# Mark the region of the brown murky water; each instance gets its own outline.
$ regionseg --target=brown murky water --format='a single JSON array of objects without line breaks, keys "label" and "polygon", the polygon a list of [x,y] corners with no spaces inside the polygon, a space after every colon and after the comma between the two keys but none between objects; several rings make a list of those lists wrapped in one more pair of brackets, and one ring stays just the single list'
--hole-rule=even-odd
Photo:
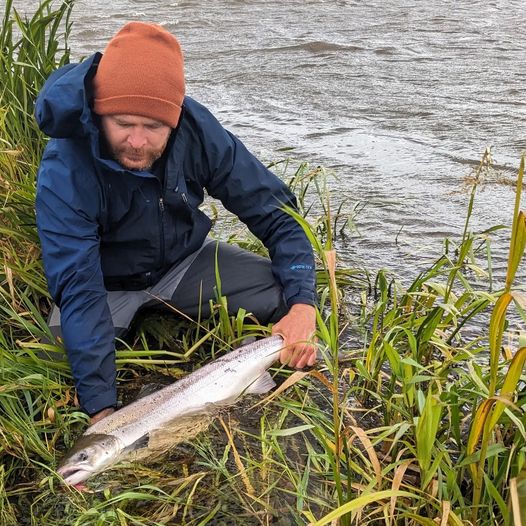
[{"label": "brown murky water", "polygon": [[[235,133],[265,162],[284,157],[276,149],[293,146],[295,157],[331,167],[339,178],[331,183],[335,196],[366,204],[358,218],[359,234],[339,247],[346,263],[388,268],[409,279],[439,251],[443,237],[460,233],[466,212],[467,195],[458,192],[466,175],[478,162],[486,146],[492,146],[499,175],[514,178],[526,140],[526,41],[522,36],[525,2],[516,0],[429,1],[425,0],[315,1],[237,0],[204,2],[196,0],[166,2],[159,0],[77,0],[73,13],[74,26],[71,42],[75,58],[103,49],[108,38],[128,20],[157,21],[179,37],[185,52],[189,94],[208,106],[225,126]],[[477,197],[473,229],[483,229],[498,223],[510,224],[514,194],[511,186],[494,181]],[[508,236],[503,233],[496,265],[502,267]],[[36,1],[15,0],[15,7],[32,10]]]}]

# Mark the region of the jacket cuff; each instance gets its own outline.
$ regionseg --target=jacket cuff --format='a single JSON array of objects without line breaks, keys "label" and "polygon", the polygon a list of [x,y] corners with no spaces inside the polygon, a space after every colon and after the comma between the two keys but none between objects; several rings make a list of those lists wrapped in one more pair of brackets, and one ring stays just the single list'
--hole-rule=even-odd
[{"label": "jacket cuff", "polygon": [[303,292],[296,295],[292,297],[287,300],[287,305],[290,309],[290,307],[295,304],[305,304],[313,306],[318,306],[317,300],[314,293],[307,293]]},{"label": "jacket cuff", "polygon": [[84,399],[81,403],[81,409],[85,412],[90,416],[94,415],[106,408],[111,407],[116,407],[117,403],[117,396],[116,389],[110,389],[86,401]]}]

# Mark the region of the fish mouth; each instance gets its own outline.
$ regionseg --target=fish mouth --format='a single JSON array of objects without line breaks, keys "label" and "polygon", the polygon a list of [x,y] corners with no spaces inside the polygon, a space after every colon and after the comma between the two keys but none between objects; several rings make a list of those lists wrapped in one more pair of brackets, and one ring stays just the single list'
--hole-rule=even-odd
[{"label": "fish mouth", "polygon": [[71,485],[75,485],[86,480],[93,474],[93,470],[81,467],[63,467],[65,468],[60,468],[56,471],[62,478],[66,484]]}]

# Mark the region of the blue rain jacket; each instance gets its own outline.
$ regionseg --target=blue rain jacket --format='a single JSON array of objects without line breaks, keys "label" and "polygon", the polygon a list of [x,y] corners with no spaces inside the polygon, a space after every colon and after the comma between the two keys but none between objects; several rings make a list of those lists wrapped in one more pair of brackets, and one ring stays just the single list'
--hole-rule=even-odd
[{"label": "blue rain jacket", "polygon": [[116,376],[113,325],[106,299],[107,279],[149,275],[158,276],[201,246],[211,227],[211,221],[199,208],[205,192],[221,201],[226,208],[238,216],[269,250],[274,274],[282,285],[287,303],[315,304],[315,279],[313,253],[305,234],[295,221],[280,209],[283,205],[296,206],[295,198],[284,184],[255,158],[234,135],[225,130],[207,109],[189,97],[185,97],[183,112],[168,152],[163,183],[150,172],[126,170],[115,161],[101,157],[98,130],[90,107],[92,79],[101,56],[99,52],[80,64],[70,64],[59,69],[49,77],[36,102],[36,117],[42,131],[52,138],[46,147],[38,174],[36,202],[36,218],[42,249],[44,267],[50,293],[61,311],[61,329],[81,405],[87,413],[93,414],[116,403]]}]

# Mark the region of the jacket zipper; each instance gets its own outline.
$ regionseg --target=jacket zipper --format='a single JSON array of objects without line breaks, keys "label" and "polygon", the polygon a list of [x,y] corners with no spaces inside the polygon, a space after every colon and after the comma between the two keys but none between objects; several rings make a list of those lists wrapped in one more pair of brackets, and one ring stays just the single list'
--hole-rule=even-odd
[{"label": "jacket zipper", "polygon": [[160,196],[158,202],[160,218],[160,261],[159,268],[161,269],[164,267],[165,253],[164,225],[164,213],[165,209],[163,196]]}]

